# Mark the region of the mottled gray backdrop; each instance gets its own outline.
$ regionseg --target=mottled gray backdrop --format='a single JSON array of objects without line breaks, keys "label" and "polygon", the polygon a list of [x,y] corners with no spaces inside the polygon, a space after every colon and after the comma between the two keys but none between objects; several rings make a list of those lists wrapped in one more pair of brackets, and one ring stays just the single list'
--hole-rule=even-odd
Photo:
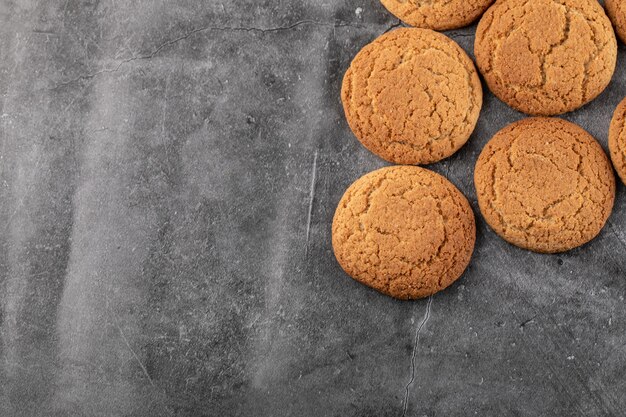
[{"label": "mottled gray backdrop", "polygon": [[[140,0],[0,0],[0,416],[467,416],[620,416],[626,411],[626,190],[620,184],[614,213],[600,237],[584,247],[562,255],[545,257],[518,249],[496,238],[478,214],[478,242],[470,268],[458,283],[429,301],[398,302],[357,284],[342,273],[331,252],[330,225],[336,203],[352,180],[386,164],[363,148],[348,130],[339,101],[340,78],[360,47],[399,23],[374,0]],[[523,117],[487,93],[476,133],[459,153],[431,168],[448,176],[468,197],[477,212],[472,170],[481,148],[498,129]],[[610,114],[626,92],[626,50],[621,44],[617,75],[607,91],[595,102],[565,117],[588,129],[606,147]],[[471,54],[474,27],[448,33]]]}]

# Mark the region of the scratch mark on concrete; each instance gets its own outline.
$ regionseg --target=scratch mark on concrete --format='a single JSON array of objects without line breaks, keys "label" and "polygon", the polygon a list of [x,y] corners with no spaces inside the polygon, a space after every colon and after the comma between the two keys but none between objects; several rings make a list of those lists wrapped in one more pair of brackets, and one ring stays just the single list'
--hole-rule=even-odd
[{"label": "scratch mark on concrete", "polygon": [[317,167],[318,151],[316,150],[314,154],[311,179],[309,198],[309,202],[306,235],[306,239],[305,256],[309,255],[308,254],[309,245],[310,229],[312,217],[312,213],[315,194],[316,187],[317,171]]},{"label": "scratch mark on concrete", "polygon": [[54,32],[50,31],[40,30],[32,30],[31,33],[33,34],[49,36],[58,36],[58,34]]},{"label": "scratch mark on concrete", "polygon": [[519,328],[523,329],[526,325],[530,324],[535,322],[535,320],[537,317],[537,315],[535,315],[530,318],[523,321],[519,324]]},{"label": "scratch mark on concrete", "polygon": [[327,22],[321,22],[313,20],[302,20],[286,26],[272,27],[268,28],[227,26],[223,27],[217,26],[210,26],[194,29],[189,32],[174,39],[165,42],[156,47],[152,52],[145,55],[139,55],[120,61],[116,67],[107,69],[103,69],[90,74],[83,75],[60,83],[49,90],[55,90],[77,82],[83,80],[91,79],[99,75],[107,73],[116,73],[123,65],[136,60],[147,60],[151,59],[159,53],[163,49],[186,39],[198,33],[210,31],[239,32],[273,33],[291,30],[299,26],[306,25],[335,27],[351,27],[360,28],[364,27],[363,25],[347,22],[338,21],[333,23]]},{"label": "scratch mark on concrete", "polygon": [[411,359],[411,375],[410,379],[405,388],[405,396],[403,402],[403,410],[402,417],[405,417],[408,410],[409,400],[410,391],[409,390],[415,379],[415,363],[416,355],[419,343],[420,335],[421,331],[430,318],[432,301],[432,296],[429,296],[425,316],[420,324],[417,329],[415,335],[413,349]]},{"label": "scratch mark on concrete", "polygon": [[133,350],[122,329],[119,325],[116,325],[119,331],[121,337],[127,347],[142,370],[151,385],[154,386],[154,383],[148,372],[146,368],[134,350]]},{"label": "scratch mark on concrete", "polygon": [[397,22],[389,26],[383,33],[384,34],[392,30],[401,26],[402,25],[402,21],[399,19],[397,19]]},{"label": "scratch mark on concrete", "polygon": [[172,175],[172,171],[170,154],[169,149],[172,146],[168,144],[169,138],[169,127],[166,131],[166,121],[168,113],[168,99],[169,89],[171,74],[168,74],[165,80],[165,84],[163,96],[162,112],[161,117],[161,140],[164,151],[165,157],[164,166],[164,170],[171,179]]}]

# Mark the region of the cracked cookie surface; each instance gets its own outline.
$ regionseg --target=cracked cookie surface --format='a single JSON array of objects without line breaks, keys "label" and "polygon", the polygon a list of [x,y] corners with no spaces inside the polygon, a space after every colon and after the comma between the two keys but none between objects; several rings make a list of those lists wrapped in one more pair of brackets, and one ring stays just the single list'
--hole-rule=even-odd
[{"label": "cracked cookie surface", "polygon": [[428,29],[403,28],[384,34],[362,49],[353,60],[343,79],[341,96],[347,120],[351,129],[359,140],[366,148],[388,161],[400,164],[426,164],[436,162],[453,154],[465,144],[476,126],[482,103],[482,91],[479,77],[471,60],[455,42],[443,35]]},{"label": "cracked cookie surface", "polygon": [[626,43],[626,3],[622,0],[605,0],[605,5],[607,13],[615,28],[615,30],[622,42]]},{"label": "cracked cookie surface", "polygon": [[615,70],[617,55],[617,44],[611,24],[602,7],[596,0],[499,0],[483,16],[477,28],[475,46],[475,54],[478,67],[492,92],[503,101],[512,107],[527,114],[547,116],[560,114],[574,110],[593,100],[607,87]]},{"label": "cracked cookie surface", "polygon": [[436,30],[449,30],[467,26],[479,17],[495,0],[381,0],[381,3],[395,16],[411,26]]},{"label": "cracked cookie surface", "polygon": [[529,118],[512,124],[499,131],[486,145],[477,162],[475,170],[475,183],[480,209],[487,222],[495,232],[508,242],[523,248],[542,253],[552,253],[563,252],[585,244],[596,236],[604,226],[612,210],[615,196],[615,178],[608,158],[597,141],[582,128],[572,123],[556,118]]},{"label": "cracked cookie surface", "polygon": [[626,185],[626,97],[618,106],[615,111],[610,125],[609,134],[609,147],[612,161],[616,171],[624,184]]},{"label": "cracked cookie surface", "polygon": [[467,200],[455,186],[442,176],[426,169],[412,166],[393,166],[372,172],[360,178],[349,187],[340,201],[334,216],[332,228],[332,242],[335,255],[342,268],[354,279],[383,293],[399,299],[416,299],[431,295],[449,286],[460,277],[468,265],[474,248],[476,231],[474,215]]}]

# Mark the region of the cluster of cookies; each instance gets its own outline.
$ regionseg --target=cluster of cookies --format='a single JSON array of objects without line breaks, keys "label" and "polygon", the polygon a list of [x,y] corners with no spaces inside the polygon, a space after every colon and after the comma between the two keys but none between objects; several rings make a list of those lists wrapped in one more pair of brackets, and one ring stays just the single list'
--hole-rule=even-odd
[{"label": "cluster of cookies", "polygon": [[[475,218],[466,197],[450,182],[438,173],[416,166],[437,162],[457,152],[468,141],[479,119],[483,99],[481,82],[473,62],[458,44],[437,31],[463,27],[481,16],[476,33],[475,48],[476,64],[490,90],[508,105],[533,117],[509,125],[497,133],[484,148],[476,164],[474,179],[480,210],[489,226],[503,239],[522,248],[542,253],[562,252],[583,245],[597,236],[607,221],[614,204],[616,185],[611,162],[598,142],[581,127],[553,116],[574,110],[594,100],[608,85],[616,68],[617,42],[611,19],[620,37],[626,41],[626,3],[620,0],[606,0],[607,13],[596,0],[380,0],[388,10],[414,28],[400,28],[384,34],[358,52],[344,76],[341,94],[347,121],[354,134],[365,147],[387,161],[398,164],[369,173],[350,186],[339,203],[332,225],[332,244],[338,262],[351,277],[383,293],[399,299],[413,299],[429,296],[449,286],[463,274],[472,257],[476,236]],[[626,184],[626,99],[615,112],[608,137],[613,165]]]}]

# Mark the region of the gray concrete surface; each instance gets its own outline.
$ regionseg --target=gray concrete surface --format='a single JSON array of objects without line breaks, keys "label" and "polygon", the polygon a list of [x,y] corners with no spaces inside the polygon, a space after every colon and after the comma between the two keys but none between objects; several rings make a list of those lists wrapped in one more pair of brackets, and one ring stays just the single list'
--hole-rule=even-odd
[{"label": "gray concrete surface", "polygon": [[[386,164],[363,148],[348,130],[339,101],[340,80],[352,57],[364,44],[399,23],[374,0],[225,0],[221,1],[109,0],[0,0],[0,416],[545,416],[626,416],[626,190],[620,184],[614,213],[602,234],[589,245],[562,255],[544,256],[522,251],[499,240],[478,215],[478,241],[472,264],[459,283],[428,301],[399,302],[375,293],[345,277],[332,256],[329,228],[336,203],[352,180]],[[498,129],[523,117],[486,93],[484,109],[474,136],[457,155],[431,168],[448,176],[469,198],[477,212],[472,170],[481,148]],[[626,50],[621,44],[617,74],[609,89],[594,103],[564,117],[585,126],[605,147],[612,110],[626,93]],[[474,27],[448,33],[471,53]]]}]

